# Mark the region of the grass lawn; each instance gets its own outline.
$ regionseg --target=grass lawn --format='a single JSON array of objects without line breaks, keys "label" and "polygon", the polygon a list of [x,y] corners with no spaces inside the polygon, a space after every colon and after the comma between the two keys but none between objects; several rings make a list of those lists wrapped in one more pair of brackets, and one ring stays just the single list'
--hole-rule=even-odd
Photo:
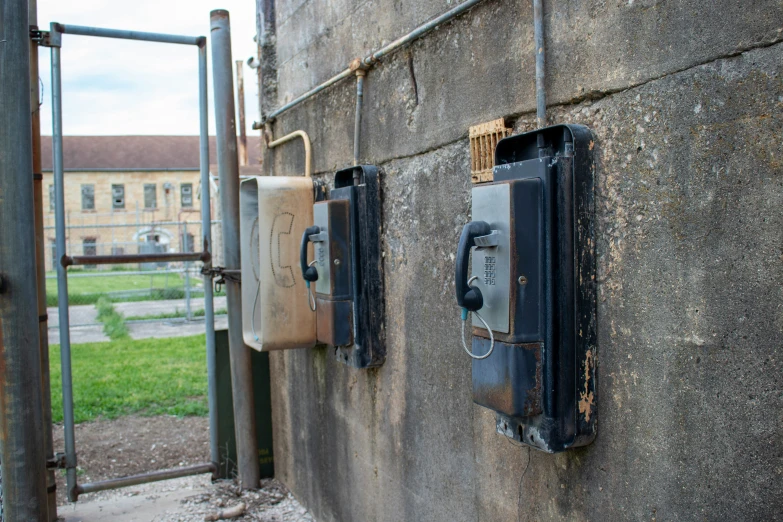
[{"label": "grass lawn", "polygon": [[[90,304],[96,303],[101,296],[108,296],[112,301],[119,302],[184,298],[184,277],[178,274],[157,274],[153,272],[149,275],[125,275],[120,271],[109,276],[83,277],[68,277],[68,290],[71,305]],[[57,279],[46,279],[47,306],[57,306]],[[202,286],[201,276],[192,276],[191,281],[191,288]],[[192,291],[192,297],[203,297],[202,291]],[[134,295],[133,291],[143,291]],[[145,292],[153,288],[151,293]],[[123,296],[122,292],[130,292]],[[80,274],[87,271],[79,271]],[[49,271],[47,275],[53,274]],[[220,293],[214,295],[224,295]]]},{"label": "grass lawn", "polygon": [[[116,292],[134,290],[145,290],[151,288],[184,287],[184,278],[177,274],[126,275],[119,272],[110,276],[82,277],[68,277],[68,284],[69,295]],[[57,295],[57,279],[47,279],[47,294]],[[197,278],[193,277],[192,285],[198,284]]]},{"label": "grass lawn", "polygon": [[[78,344],[72,345],[72,370],[74,393],[74,414],[76,423],[88,421],[98,417],[111,418],[133,413],[148,415],[166,414],[203,416],[207,414],[207,382],[204,334],[190,337],[134,340],[128,339],[110,342]],[[53,421],[59,422],[63,419],[59,344],[50,347]]]}]

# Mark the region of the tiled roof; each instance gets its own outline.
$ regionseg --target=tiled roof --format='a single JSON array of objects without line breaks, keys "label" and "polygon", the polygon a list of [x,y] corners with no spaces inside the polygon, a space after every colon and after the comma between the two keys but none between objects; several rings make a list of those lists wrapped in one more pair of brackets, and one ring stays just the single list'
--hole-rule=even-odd
[{"label": "tiled roof", "polygon": [[[125,169],[129,170],[140,169],[199,169],[199,136],[64,136],[63,141],[63,161],[65,170],[88,169]],[[44,171],[52,171],[52,136],[42,136],[42,163]],[[258,163],[260,155],[260,140],[256,137],[248,136],[248,155],[250,164]],[[215,136],[210,136],[210,163],[216,163],[217,159],[215,141]]]}]

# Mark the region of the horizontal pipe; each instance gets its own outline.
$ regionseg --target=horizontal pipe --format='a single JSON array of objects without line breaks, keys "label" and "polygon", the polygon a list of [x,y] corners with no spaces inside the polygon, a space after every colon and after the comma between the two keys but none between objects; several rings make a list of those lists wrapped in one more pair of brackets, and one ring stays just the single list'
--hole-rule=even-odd
[{"label": "horizontal pipe", "polygon": [[207,39],[203,36],[191,36],[124,30],[113,29],[54,23],[53,28],[58,31],[65,34],[122,39],[130,40],[177,44],[192,45],[200,46],[205,45]]},{"label": "horizontal pipe", "polygon": [[373,65],[383,57],[391,53],[422,36],[439,25],[452,19],[466,11],[482,1],[483,0],[468,0],[434,19],[418,27],[409,33],[401,37],[368,56],[364,60],[365,65]]},{"label": "horizontal pipe", "polygon": [[[156,228],[166,226],[176,226],[185,224],[190,225],[201,225],[201,221],[174,221],[139,223],[127,223],[79,225],[67,225],[65,230],[82,229],[105,228],[118,228],[122,227],[139,228],[147,228],[152,227]],[[210,221],[213,225],[222,223],[218,220]],[[45,226],[44,229],[47,230],[54,229],[54,226]],[[135,241],[124,242],[125,244],[136,243]],[[108,216],[100,216],[103,217],[110,217]]]},{"label": "horizontal pipe", "polygon": [[146,473],[120,478],[82,484],[77,486],[77,491],[79,495],[89,493],[132,486],[142,484],[190,476],[208,473],[216,473],[216,466],[212,463],[204,463],[181,468],[177,468]]},{"label": "horizontal pipe", "polygon": [[[88,167],[86,168],[65,168],[62,170],[66,173],[99,172],[97,173],[110,172],[125,172],[129,173],[140,172],[199,172],[201,168],[195,167],[185,167],[179,168],[175,167],[147,168],[132,167],[124,168],[120,167],[106,168]],[[41,172],[46,173],[54,172],[49,168],[44,168]]]},{"label": "horizontal pipe", "polygon": [[307,92],[283,106],[271,112],[267,117],[267,121],[273,120],[279,115],[325,89],[338,82],[353,75],[354,71],[349,68]]},{"label": "horizontal pipe", "polygon": [[[186,272],[186,269],[168,269],[166,270],[150,270],[128,271],[120,271],[108,270],[93,272],[84,271],[84,272],[77,271],[69,273],[69,279],[78,278],[107,277],[130,276],[144,276],[174,274],[182,274]],[[56,279],[56,274],[46,275],[46,279]],[[200,270],[196,269],[190,269],[190,272],[196,274],[200,274]]]},{"label": "horizontal pipe", "polygon": [[301,138],[303,141],[305,153],[305,177],[311,177],[311,142],[307,133],[302,130],[298,130],[277,139],[267,144],[268,149],[274,148],[297,138]]},{"label": "horizontal pipe", "polygon": [[166,253],[144,254],[112,255],[78,256],[62,256],[61,263],[63,267],[84,265],[119,264],[153,262],[201,261],[206,262],[210,260],[210,256],[209,252],[197,252],[193,253]]},{"label": "horizontal pipe", "polygon": [[[468,0],[432,20],[418,27],[407,34],[367,56],[362,62],[367,67],[375,65],[380,59],[422,36],[439,25],[452,19],[466,11],[483,0]],[[265,121],[271,121],[281,114],[334,84],[354,74],[355,68],[349,67],[328,80],[279,108],[269,113]]]}]

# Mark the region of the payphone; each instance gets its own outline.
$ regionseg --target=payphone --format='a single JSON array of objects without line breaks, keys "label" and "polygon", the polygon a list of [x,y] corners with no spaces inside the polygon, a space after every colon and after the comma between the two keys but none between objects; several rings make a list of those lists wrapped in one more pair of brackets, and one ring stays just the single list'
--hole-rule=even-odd
[{"label": "payphone", "polygon": [[[558,125],[503,139],[497,143],[492,181],[475,185],[472,190],[472,221],[464,226],[458,245],[455,280],[457,303],[462,309],[463,347],[472,358],[473,402],[497,411],[497,432],[543,451],[554,452],[588,444],[594,439],[596,426],[595,404],[596,314],[594,214],[592,139],[589,129],[578,125]],[[470,349],[466,344],[464,330],[470,313],[472,338]]]},{"label": "payphone", "polygon": [[301,234],[300,253],[300,271],[308,289],[307,304],[315,312],[317,341],[330,346],[338,360],[358,368],[374,367],[383,364],[385,357],[383,322],[383,285],[380,234],[381,221],[380,192],[377,167],[365,165],[340,170],[335,175],[334,188],[330,191],[328,199],[314,203],[312,224]]}]

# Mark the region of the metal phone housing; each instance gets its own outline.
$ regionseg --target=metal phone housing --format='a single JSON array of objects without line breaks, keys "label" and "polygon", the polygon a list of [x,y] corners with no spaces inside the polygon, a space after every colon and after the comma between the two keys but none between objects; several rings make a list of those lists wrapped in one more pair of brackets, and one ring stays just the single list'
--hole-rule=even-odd
[{"label": "metal phone housing", "polygon": [[313,347],[316,341],[316,323],[314,315],[307,305],[307,289],[298,272],[299,238],[313,219],[314,185],[310,177],[278,177],[265,176],[248,178],[240,183],[240,234],[242,271],[242,312],[243,339],[248,346],[260,351]]},{"label": "metal phone housing", "polygon": [[[314,205],[314,233],[306,235],[302,242],[302,248],[310,241],[314,246],[314,264],[318,278],[311,282],[314,292],[317,321],[316,329],[318,342],[329,345],[339,361],[357,368],[379,367],[385,360],[385,337],[383,321],[384,292],[380,236],[381,226],[380,190],[377,167],[368,165],[346,168],[335,173],[334,185],[327,199]],[[309,270],[309,263],[301,262],[303,276]]]},{"label": "metal phone housing", "polygon": [[[499,237],[477,236],[472,253],[471,285],[479,288],[484,301],[478,311],[493,330],[494,350],[488,358],[472,362],[473,402],[497,411],[497,430],[506,436],[546,452],[557,452],[591,443],[596,433],[596,312],[592,136],[588,128],[577,125],[559,125],[503,139],[497,144],[493,181],[473,188],[473,222],[484,222]],[[486,354],[490,348],[489,333],[473,314],[473,354]]]}]

